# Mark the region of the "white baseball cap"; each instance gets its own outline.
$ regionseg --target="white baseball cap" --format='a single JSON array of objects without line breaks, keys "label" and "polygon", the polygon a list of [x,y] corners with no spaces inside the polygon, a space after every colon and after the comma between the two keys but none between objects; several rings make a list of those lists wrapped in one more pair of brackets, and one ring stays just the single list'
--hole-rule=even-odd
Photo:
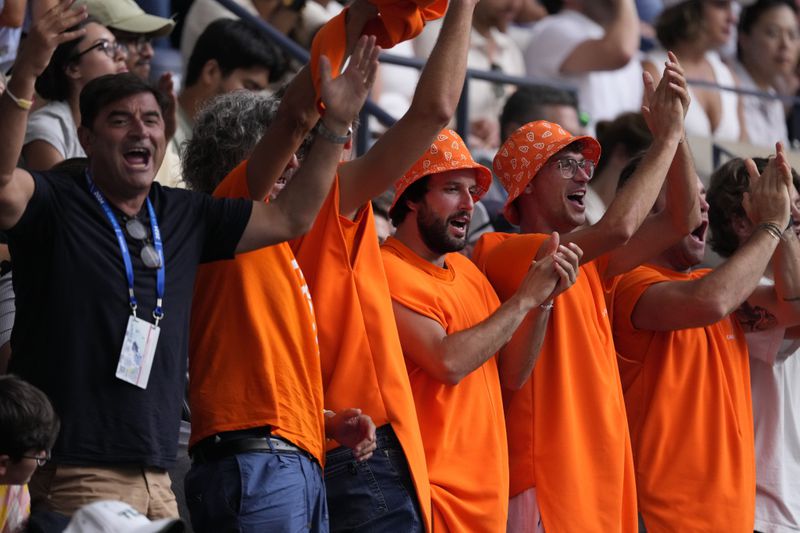
[{"label": "white baseball cap", "polygon": [[170,518],[152,521],[137,511],[128,504],[121,501],[106,500],[92,503],[82,507],[74,514],[64,533],[182,533],[186,530],[183,521],[179,519]]}]

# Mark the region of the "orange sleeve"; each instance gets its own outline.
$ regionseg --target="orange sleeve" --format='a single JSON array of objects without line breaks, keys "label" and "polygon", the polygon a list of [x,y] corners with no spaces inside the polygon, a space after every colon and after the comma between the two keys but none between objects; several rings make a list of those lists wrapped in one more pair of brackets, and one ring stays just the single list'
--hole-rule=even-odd
[{"label": "orange sleeve", "polygon": [[670,280],[657,271],[645,266],[640,266],[619,277],[613,296],[613,303],[615,311],[614,330],[636,331],[631,320],[635,307],[643,293],[652,285],[661,282]]},{"label": "orange sleeve", "polygon": [[528,270],[527,266],[534,258],[539,248],[548,236],[543,234],[526,234],[511,236],[503,242],[501,248],[495,248],[488,256],[485,261],[484,271],[487,277],[491,282],[501,301],[505,301],[516,292]]},{"label": "orange sleeve", "polygon": [[491,251],[498,245],[515,234],[496,232],[489,232],[481,235],[473,250],[471,259],[482,272],[485,272],[485,267],[486,261]]},{"label": "orange sleeve", "polygon": [[396,265],[396,270],[403,271],[404,276],[389,276],[389,281],[391,296],[394,301],[420,314],[436,321],[446,330],[448,329],[448,322],[442,306],[436,301],[431,299],[428,281],[423,272],[418,272],[412,269],[403,268],[404,260],[393,254],[390,249],[383,247],[390,253],[384,253],[384,262],[388,274],[394,270],[391,266]]}]

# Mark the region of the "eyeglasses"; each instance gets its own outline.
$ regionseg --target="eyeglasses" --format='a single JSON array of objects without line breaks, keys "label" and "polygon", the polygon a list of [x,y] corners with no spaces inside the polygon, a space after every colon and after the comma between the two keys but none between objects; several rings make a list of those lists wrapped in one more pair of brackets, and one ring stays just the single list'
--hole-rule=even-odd
[{"label": "eyeglasses", "polygon": [[45,465],[51,458],[51,454],[48,450],[44,456],[32,456],[24,455],[21,457],[25,458],[32,459],[36,460],[37,466],[41,467]]},{"label": "eyeglasses", "polygon": [[565,158],[563,159],[559,159],[552,162],[554,164],[559,168],[562,178],[567,179],[573,179],[576,175],[579,167],[585,173],[588,179],[592,179],[595,168],[595,164],[592,160],[586,159],[580,161],[572,158]]},{"label": "eyeglasses", "polygon": [[142,247],[140,251],[140,257],[145,266],[152,269],[157,269],[161,267],[161,258],[154,246],[149,240],[148,232],[144,224],[137,218],[125,219],[125,225],[126,231],[131,238],[142,242]]},{"label": "eyeglasses", "polygon": [[111,42],[105,39],[102,39],[85,50],[74,55],[69,59],[73,61],[77,60],[84,55],[96,49],[100,49],[104,53],[111,59],[115,59],[119,53],[127,56],[127,49],[126,45],[118,41]]},{"label": "eyeglasses", "polygon": [[144,35],[139,35],[123,36],[117,35],[118,41],[120,43],[127,48],[128,51],[133,50],[140,54],[145,53],[147,47],[151,45],[152,39],[151,37]]}]

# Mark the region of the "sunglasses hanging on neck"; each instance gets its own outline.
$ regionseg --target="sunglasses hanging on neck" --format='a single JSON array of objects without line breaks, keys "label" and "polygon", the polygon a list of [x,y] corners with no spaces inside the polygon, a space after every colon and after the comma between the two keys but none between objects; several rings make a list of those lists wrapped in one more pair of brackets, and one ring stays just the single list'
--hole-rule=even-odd
[{"label": "sunglasses hanging on neck", "polygon": [[157,269],[161,267],[161,260],[159,255],[154,246],[150,241],[149,234],[144,223],[135,217],[131,218],[123,217],[124,226],[128,236],[135,240],[140,241],[142,245],[140,253],[140,257],[145,266],[152,269]]}]

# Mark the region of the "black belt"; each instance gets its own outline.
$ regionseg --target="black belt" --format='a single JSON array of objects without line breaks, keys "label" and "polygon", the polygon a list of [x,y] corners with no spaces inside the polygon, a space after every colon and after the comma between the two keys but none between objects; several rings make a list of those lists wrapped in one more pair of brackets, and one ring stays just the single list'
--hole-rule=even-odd
[{"label": "black belt", "polygon": [[257,451],[272,451],[282,453],[294,453],[301,454],[314,459],[310,454],[301,448],[287,441],[270,435],[267,429],[267,434],[263,436],[250,436],[241,432],[229,432],[211,436],[199,442],[191,448],[190,455],[194,463],[203,464],[239,454]]}]

